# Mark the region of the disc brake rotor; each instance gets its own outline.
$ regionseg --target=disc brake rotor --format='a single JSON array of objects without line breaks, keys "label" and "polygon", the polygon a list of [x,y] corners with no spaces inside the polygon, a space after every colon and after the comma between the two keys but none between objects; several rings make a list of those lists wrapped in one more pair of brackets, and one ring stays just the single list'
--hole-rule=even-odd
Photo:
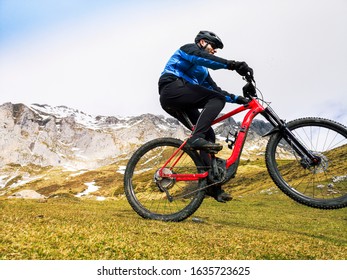
[{"label": "disc brake rotor", "polygon": [[313,174],[316,174],[326,172],[328,168],[329,162],[329,161],[326,156],[325,157],[322,153],[316,152],[310,152],[317,158],[318,162],[317,164],[310,162],[308,158],[307,159],[303,158],[300,159],[296,154],[294,154],[297,159],[298,160],[299,160],[302,167],[308,170]]}]

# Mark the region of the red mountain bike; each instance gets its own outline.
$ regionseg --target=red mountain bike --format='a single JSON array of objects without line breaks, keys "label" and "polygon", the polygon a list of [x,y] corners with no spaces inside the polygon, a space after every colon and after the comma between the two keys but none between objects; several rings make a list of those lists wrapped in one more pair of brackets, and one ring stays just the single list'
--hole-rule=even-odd
[{"label": "red mountain bike", "polygon": [[347,207],[347,128],[343,125],[331,120],[316,117],[296,119],[287,123],[279,118],[267,102],[257,96],[255,82],[253,77],[248,76],[244,79],[248,82],[243,89],[244,96],[251,100],[247,105],[243,105],[216,119],[212,124],[216,124],[241,112],[246,111],[238,133],[234,135],[234,140],[229,140],[229,148],[232,148],[231,156],[226,160],[222,160],[216,157],[218,150],[209,150],[212,160],[211,166],[204,166],[203,162],[198,151],[190,149],[186,142],[172,138],[163,138],[155,139],[141,146],[132,156],[127,165],[124,176],[124,186],[127,199],[134,210],[144,218],[167,221],[182,221],[194,213],[200,206],[205,196],[206,189],[218,184],[224,184],[235,177],[246,136],[253,119],[260,113],[274,128],[263,136],[270,136],[267,145],[265,155],[266,165],[270,176],[278,187],[288,196],[299,203],[315,208],[326,209],[334,209]]}]

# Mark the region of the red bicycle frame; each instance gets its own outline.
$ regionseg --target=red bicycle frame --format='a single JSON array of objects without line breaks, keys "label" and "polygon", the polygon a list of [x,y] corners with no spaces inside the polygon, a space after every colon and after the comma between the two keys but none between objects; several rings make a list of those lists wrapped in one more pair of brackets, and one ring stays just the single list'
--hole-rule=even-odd
[{"label": "red bicycle frame", "polygon": [[[227,159],[226,164],[227,169],[238,161],[241,154],[246,137],[250,126],[255,116],[261,113],[265,110],[263,106],[255,99],[253,99],[246,105],[241,106],[218,118],[213,121],[212,125],[216,124],[228,118],[244,111],[248,110],[248,111],[243,120],[239,131],[236,138],[233,151],[232,150],[231,156]],[[159,171],[160,177],[165,178],[169,178],[174,179],[177,181],[193,181],[205,178],[208,176],[208,171],[203,173],[191,174],[165,174],[165,169],[172,160],[177,156],[174,162],[171,166],[172,169],[181,158],[184,153],[182,149],[185,145],[187,141],[187,139],[173,154],[166,162],[163,167]]]},{"label": "red bicycle frame", "polygon": [[252,101],[246,105],[239,107],[232,111],[215,120],[212,124],[213,125],[222,121],[228,118],[246,110],[249,110],[245,116],[243,120],[238,134],[235,143],[234,148],[231,155],[227,160],[226,164],[226,168],[228,168],[237,161],[240,156],[249,128],[255,116],[261,113],[265,110],[263,106],[255,99],[252,99]]}]

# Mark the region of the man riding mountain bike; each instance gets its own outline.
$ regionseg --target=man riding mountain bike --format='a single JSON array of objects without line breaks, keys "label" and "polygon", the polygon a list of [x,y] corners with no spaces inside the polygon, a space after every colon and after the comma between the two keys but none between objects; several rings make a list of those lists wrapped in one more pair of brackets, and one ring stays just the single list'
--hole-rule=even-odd
[{"label": "man riding mountain bike", "polygon": [[[246,104],[250,101],[242,96],[238,96],[221,89],[213,80],[210,75],[208,69],[216,70],[221,69],[234,70],[242,76],[249,75],[253,75],[253,71],[246,63],[222,58],[215,55],[217,48],[222,49],[224,46],[221,40],[215,33],[208,31],[200,31],[195,38],[195,43],[191,43],[184,45],[177,50],[170,58],[161,74],[158,85],[159,85],[160,102],[163,109],[169,114],[177,119],[189,129],[192,129],[180,112],[185,113],[194,126],[194,130],[192,135],[188,140],[187,144],[193,149],[200,150],[201,157],[206,165],[210,167],[210,161],[209,154],[203,150],[211,149],[220,150],[221,146],[215,142],[216,138],[211,125],[213,121],[223,109],[226,102],[241,104]],[[220,202],[225,202],[233,199],[230,195],[223,191],[220,185],[211,187],[207,190],[207,194],[213,197]]]}]

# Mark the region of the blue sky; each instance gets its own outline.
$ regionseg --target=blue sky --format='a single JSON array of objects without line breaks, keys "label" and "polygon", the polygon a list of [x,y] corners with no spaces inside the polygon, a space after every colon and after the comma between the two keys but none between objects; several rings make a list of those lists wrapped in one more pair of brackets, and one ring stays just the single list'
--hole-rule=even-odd
[{"label": "blue sky", "polygon": [[56,22],[61,22],[65,20],[82,14],[87,12],[91,12],[93,6],[87,6],[83,5],[83,1],[28,1],[1,1],[1,22],[2,40],[7,40],[14,36],[22,36],[29,31],[29,33],[40,29],[46,25],[50,25]]},{"label": "blue sky", "polygon": [[[169,56],[183,44],[193,42],[195,36],[199,30],[212,30],[222,38],[225,48],[216,54],[227,59],[244,60],[254,69],[258,87],[280,116],[289,120],[300,116],[317,115],[337,119],[346,124],[347,120],[346,112],[347,102],[345,84],[347,57],[347,1],[343,0],[265,0],[261,1],[251,0],[180,1],[135,1],[120,1],[102,0],[96,1],[68,0],[0,0],[0,104],[7,102],[37,103],[69,106],[93,115],[138,115],[144,113],[165,114],[159,105],[157,87],[158,78]],[[224,89],[235,94],[240,93],[244,81],[234,72],[222,70],[211,71],[212,78]],[[228,104],[224,111],[235,107]]]}]

